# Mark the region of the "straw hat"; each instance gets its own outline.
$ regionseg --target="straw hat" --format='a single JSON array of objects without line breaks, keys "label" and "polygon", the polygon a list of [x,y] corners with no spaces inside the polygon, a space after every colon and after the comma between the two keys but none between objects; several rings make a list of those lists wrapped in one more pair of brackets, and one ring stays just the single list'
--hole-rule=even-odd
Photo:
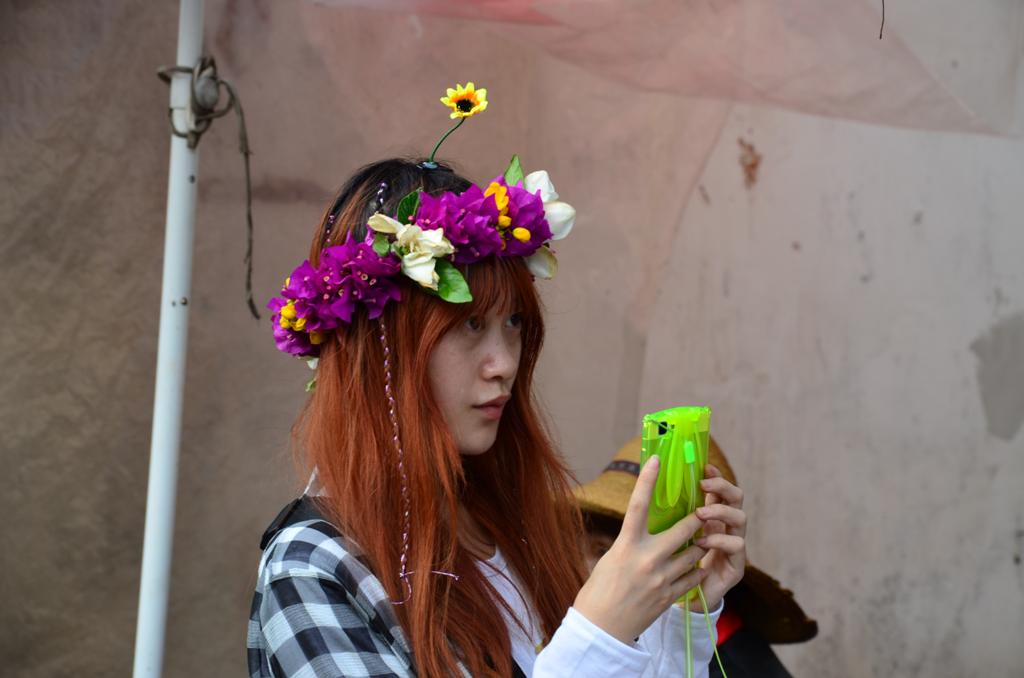
[{"label": "straw hat", "polygon": [[[744,623],[771,644],[797,643],[809,640],[817,635],[817,622],[808,618],[794,598],[792,592],[782,587],[779,582],[748,562],[742,581],[728,593],[729,605],[738,612]],[[637,437],[622,447],[605,470],[593,481],[577,488],[574,493],[582,511],[621,521],[634,487],[639,470],[641,438]],[[709,463],[719,469],[727,480],[736,484],[735,474],[715,440],[710,437],[709,452]]]}]

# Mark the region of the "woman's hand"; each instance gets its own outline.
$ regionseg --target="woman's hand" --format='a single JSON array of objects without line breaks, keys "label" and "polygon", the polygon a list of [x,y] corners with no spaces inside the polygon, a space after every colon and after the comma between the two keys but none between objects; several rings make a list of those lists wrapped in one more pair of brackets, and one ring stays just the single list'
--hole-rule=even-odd
[{"label": "woman's hand", "polygon": [[[717,468],[709,464],[705,468],[705,477],[700,486],[706,493],[705,506],[697,509],[696,514],[704,523],[704,536],[696,541],[697,545],[709,550],[701,562],[701,567],[707,571],[702,587],[709,610],[715,609],[728,591],[742,579],[746,562],[746,514],[742,511],[743,491],[725,479]],[[703,607],[699,599],[690,603],[691,610],[702,611]]]},{"label": "woman's hand", "polygon": [[674,553],[692,537],[701,526],[701,520],[694,514],[689,515],[664,532],[654,535],[648,533],[647,522],[648,507],[660,464],[658,457],[652,457],[641,470],[630,500],[619,535],[609,550],[598,562],[576,598],[573,606],[590,621],[623,642],[630,643],[654,622],[677,599],[704,579],[706,570],[694,567],[708,552],[700,546],[693,546],[678,554]]}]

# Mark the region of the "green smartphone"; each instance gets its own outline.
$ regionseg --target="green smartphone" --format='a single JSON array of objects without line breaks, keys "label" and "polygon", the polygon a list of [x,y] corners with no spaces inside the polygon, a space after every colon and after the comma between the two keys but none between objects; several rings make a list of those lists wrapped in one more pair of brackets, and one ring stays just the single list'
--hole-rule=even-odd
[{"label": "green smartphone", "polygon": [[[662,532],[703,505],[703,493],[700,487],[704,467],[708,462],[709,429],[711,409],[704,407],[676,407],[645,415],[642,421],[641,466],[654,454],[660,458],[660,468],[648,511],[648,531],[652,534]],[[688,548],[693,542],[689,541],[682,548]]]}]

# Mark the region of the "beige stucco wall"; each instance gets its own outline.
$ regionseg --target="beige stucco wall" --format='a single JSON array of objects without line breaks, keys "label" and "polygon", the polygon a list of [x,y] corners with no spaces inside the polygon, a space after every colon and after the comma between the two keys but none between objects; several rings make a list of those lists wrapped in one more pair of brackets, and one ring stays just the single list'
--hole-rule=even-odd
[{"label": "beige stucco wall", "polygon": [[[712,405],[713,429],[749,494],[751,558],[790,587],[821,628],[818,640],[779,651],[797,676],[1018,676],[1024,655],[1016,638],[1024,618],[1024,506],[1019,498],[1024,476],[1024,299],[1022,205],[1024,141],[898,130],[705,100],[639,92],[506,39],[499,25],[327,9],[296,3],[210,2],[207,7],[207,45],[243,97],[253,149],[257,297],[264,301],[305,253],[313,224],[336,187],[356,166],[387,155],[425,152],[447,122],[435,96],[454,79],[487,84],[493,104],[449,141],[445,152],[479,181],[498,173],[514,151],[532,168],[547,168],[580,215],[575,233],[559,248],[560,278],[543,286],[550,328],[539,385],[565,452],[583,481],[594,476],[647,410],[684,403]],[[108,1],[97,5],[25,4],[0,8],[0,225],[0,279],[8,292],[6,329],[0,334],[0,459],[4,470],[0,656],[6,676],[126,675],[131,664],[144,513],[167,172],[166,90],[153,71],[173,58],[177,16],[173,5]],[[289,426],[303,396],[306,367],[277,353],[266,328],[249,317],[243,299],[244,193],[233,118],[224,118],[201,143],[188,370],[165,676],[230,675],[244,672],[244,636],[260,531],[297,488],[286,450]],[[736,138],[750,140],[765,157],[755,186],[744,187]]]}]

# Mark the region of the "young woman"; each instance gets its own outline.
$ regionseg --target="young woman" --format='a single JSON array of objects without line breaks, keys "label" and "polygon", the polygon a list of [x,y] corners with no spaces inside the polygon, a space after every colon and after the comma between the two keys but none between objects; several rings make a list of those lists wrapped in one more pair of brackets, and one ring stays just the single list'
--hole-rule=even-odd
[{"label": "young woman", "polygon": [[[716,477],[707,490],[728,499],[656,536],[646,532],[646,508],[658,463],[649,463],[640,476],[619,538],[588,576],[581,549],[582,523],[571,494],[568,468],[553,448],[530,390],[545,331],[534,276],[550,274],[554,259],[547,242],[567,234],[575,212],[559,201],[544,172],[523,176],[517,165],[483,189],[475,185],[431,161],[386,160],[362,168],[346,184],[314,235],[309,261],[296,269],[272,304],[278,347],[315,362],[315,386],[293,430],[298,454],[314,478],[301,503],[282,513],[265,537],[249,628],[249,667],[251,676],[577,676],[589,678],[653,675],[666,654],[682,652],[680,642],[662,643],[665,628],[681,628],[681,610],[672,603],[700,581],[716,618],[725,592],[739,581],[744,566],[744,517],[738,488]],[[693,615],[694,658],[699,676],[706,675],[713,646],[702,615]],[[675,553],[705,520],[725,521],[733,534],[714,535],[706,545]]]}]

